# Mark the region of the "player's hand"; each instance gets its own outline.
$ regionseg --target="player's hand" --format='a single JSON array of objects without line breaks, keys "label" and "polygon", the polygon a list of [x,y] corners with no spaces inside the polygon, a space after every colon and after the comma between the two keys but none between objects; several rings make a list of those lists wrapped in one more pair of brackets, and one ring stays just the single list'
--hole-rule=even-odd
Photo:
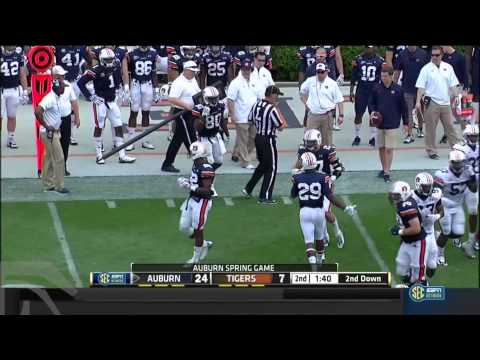
[{"label": "player's hand", "polygon": [[351,102],[355,102],[355,97],[354,92],[350,92],[350,100]]},{"label": "player's hand", "polygon": [[337,81],[336,79],[337,83],[339,86],[343,85],[344,81],[344,75],[342,74],[340,74],[337,79]]},{"label": "player's hand", "polygon": [[294,168],[291,170],[291,174],[294,175],[296,175],[300,173],[301,171],[302,173],[302,169]]},{"label": "player's hand", "polygon": [[391,234],[395,236],[398,235],[399,235],[400,227],[397,225],[395,225],[390,228],[390,230]]},{"label": "player's hand", "polygon": [[346,213],[350,216],[352,216],[356,214],[357,213],[356,209],[356,205],[349,205],[345,207],[344,212]]},{"label": "player's hand", "polygon": [[90,102],[91,100],[94,104],[98,105],[101,105],[105,103],[103,99],[94,94],[90,98]]},{"label": "player's hand", "polygon": [[441,217],[441,214],[437,213],[438,214],[431,214],[426,217],[431,221],[434,222],[438,221]]},{"label": "player's hand", "polygon": [[74,120],[74,124],[76,127],[77,128],[81,127],[80,126],[80,120],[79,118],[75,116]]},{"label": "player's hand", "polygon": [[208,106],[204,106],[203,109],[202,113],[202,117],[206,117],[210,115],[210,107]]},{"label": "player's hand", "polygon": [[124,87],[122,95],[122,102],[125,103],[130,103],[130,96],[129,85],[124,85]]},{"label": "player's hand", "polygon": [[337,124],[341,126],[343,124],[344,120],[344,116],[345,115],[341,114],[339,116],[338,114],[337,123]]},{"label": "player's hand", "polygon": [[188,189],[190,188],[190,184],[189,180],[184,177],[179,177],[177,180],[177,185],[182,188]]},{"label": "player's hand", "polygon": [[23,95],[22,93],[21,101],[22,105],[24,105],[28,104],[29,100],[29,96],[28,91],[26,88],[24,91],[23,89]]},{"label": "player's hand", "polygon": [[161,99],[160,92],[160,88],[156,87],[154,89],[154,96],[153,100],[156,104]]}]

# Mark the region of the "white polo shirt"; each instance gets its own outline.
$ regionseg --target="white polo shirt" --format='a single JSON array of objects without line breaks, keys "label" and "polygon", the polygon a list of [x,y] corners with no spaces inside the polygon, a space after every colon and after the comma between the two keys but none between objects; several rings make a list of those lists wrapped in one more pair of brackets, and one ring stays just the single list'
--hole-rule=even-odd
[{"label": "white polo shirt", "polygon": [[257,96],[257,100],[262,100],[265,96],[265,91],[267,87],[271,85],[275,85],[273,79],[269,70],[263,66],[259,69],[255,68],[251,71],[250,80],[254,82],[253,84]]},{"label": "white polo shirt", "polygon": [[[169,94],[169,97],[178,98],[185,102],[189,104],[193,107],[194,105],[193,96],[202,90],[200,88],[194,76],[190,81],[182,73],[172,82]],[[182,108],[174,105],[175,108],[183,109]]]},{"label": "white polo shirt", "polygon": [[450,105],[450,88],[459,85],[459,82],[451,65],[442,61],[441,62],[438,68],[433,62],[431,62],[423,66],[417,79],[416,87],[425,89],[425,95],[431,97],[434,102],[439,105]]},{"label": "white polo shirt", "polygon": [[318,79],[317,75],[307,78],[302,84],[300,90],[300,96],[308,96],[306,105],[313,114],[324,114],[335,109],[336,105],[344,101],[343,95],[336,81],[327,76],[323,82]]},{"label": "white polo shirt", "polygon": [[77,100],[77,97],[73,89],[73,87],[68,81],[64,81],[65,85],[66,84],[64,93],[60,96],[60,108],[61,116],[63,117],[67,116],[72,113],[72,109],[71,102]]},{"label": "white polo shirt", "polygon": [[[60,127],[61,123],[61,104],[60,106],[61,100],[59,96],[57,96],[52,90],[40,101],[39,105],[44,109],[44,119],[47,125],[54,127],[57,131]],[[43,133],[46,129],[42,125],[41,130]]]},{"label": "white polo shirt", "polygon": [[241,72],[240,72],[235,79],[233,79],[228,88],[227,94],[227,98],[233,101],[235,105],[234,110],[236,119],[238,123],[248,123],[248,116],[252,107],[257,102],[257,97],[255,88],[255,84],[252,80],[248,81],[244,78]]}]

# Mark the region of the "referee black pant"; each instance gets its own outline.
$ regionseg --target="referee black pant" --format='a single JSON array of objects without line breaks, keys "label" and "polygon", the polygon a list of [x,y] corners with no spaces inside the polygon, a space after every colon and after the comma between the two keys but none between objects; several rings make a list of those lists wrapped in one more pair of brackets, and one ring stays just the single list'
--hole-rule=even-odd
[{"label": "referee black pant", "polygon": [[[190,145],[197,140],[195,131],[193,123],[194,119],[190,112],[187,112],[175,119],[175,129],[174,134],[167,150],[166,157],[163,163],[162,167],[173,165],[177,154],[181,146],[182,141],[186,148],[187,148],[187,152],[190,152]],[[174,108],[173,115],[183,111],[182,109]]]},{"label": "referee black pant", "polygon": [[257,157],[259,163],[245,189],[249,193],[251,193],[258,182],[263,175],[263,181],[259,196],[259,199],[272,199],[272,195],[276,178],[278,158],[275,138],[271,136],[265,136],[257,134],[255,138],[255,142]]},{"label": "referee black pant", "polygon": [[67,168],[67,161],[68,157],[69,149],[71,134],[71,115],[66,116],[61,118],[62,122],[61,123],[60,130],[61,136],[60,141],[64,156],[65,168],[66,170]]}]

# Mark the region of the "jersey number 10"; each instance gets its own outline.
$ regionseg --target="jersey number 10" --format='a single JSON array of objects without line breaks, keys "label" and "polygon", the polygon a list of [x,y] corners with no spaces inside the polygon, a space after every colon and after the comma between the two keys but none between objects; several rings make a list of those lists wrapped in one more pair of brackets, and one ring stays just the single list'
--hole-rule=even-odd
[{"label": "jersey number 10", "polygon": [[375,80],[376,72],[376,67],[371,65],[369,66],[364,65],[361,67],[362,73],[362,78],[360,78],[364,81],[370,81],[370,82]]}]

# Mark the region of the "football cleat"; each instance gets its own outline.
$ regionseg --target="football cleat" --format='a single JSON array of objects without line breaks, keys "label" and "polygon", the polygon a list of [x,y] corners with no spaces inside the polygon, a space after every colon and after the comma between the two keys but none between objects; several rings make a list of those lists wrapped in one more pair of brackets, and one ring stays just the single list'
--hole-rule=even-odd
[{"label": "football cleat", "polygon": [[422,130],[421,129],[417,129],[417,137],[420,138],[424,138],[424,134]]},{"label": "football cleat", "polygon": [[249,194],[246,189],[242,189],[242,191],[241,191],[244,196],[244,197],[249,198],[253,197],[252,196],[250,192]]},{"label": "football cleat", "polygon": [[135,147],[133,146],[135,145],[132,144],[128,145],[125,149],[125,151],[133,151]]},{"label": "football cleat", "polygon": [[218,197],[218,194],[212,184],[211,189],[212,193],[213,191],[212,196],[213,197]]},{"label": "football cleat", "polygon": [[196,257],[192,257],[192,258],[186,261],[187,266],[188,265],[193,264],[198,264],[199,262],[199,260],[197,259],[194,258]]},{"label": "football cleat", "polygon": [[148,141],[144,141],[142,144],[142,148],[148,149],[151,150],[155,149],[154,145],[152,144]]},{"label": "football cleat", "polygon": [[18,147],[16,143],[14,138],[9,138],[9,139],[7,143],[7,147],[13,149],[17,149]]},{"label": "football cleat", "polygon": [[213,242],[212,241],[204,240],[204,244],[202,248],[201,254],[200,255],[199,260],[204,260],[208,254],[208,250],[213,246]]},{"label": "football cleat", "polygon": [[133,163],[137,160],[136,159],[135,157],[131,157],[127,155],[123,156],[125,157],[120,157],[119,160],[120,163]]},{"label": "football cleat", "polygon": [[105,160],[100,156],[97,156],[96,161],[97,164],[105,164]]},{"label": "football cleat", "polygon": [[437,265],[442,266],[448,266],[448,263],[446,261],[445,256],[438,256],[437,263]]},{"label": "football cleat", "polygon": [[479,242],[477,239],[474,244],[474,246],[473,246],[476,251],[479,251]]},{"label": "football cleat", "polygon": [[357,146],[359,145],[361,140],[360,137],[356,136],[353,142],[352,141],[352,146]]},{"label": "football cleat", "polygon": [[475,251],[473,244],[471,241],[467,241],[462,244],[461,247],[465,253],[467,257],[471,259],[475,259],[476,258]]},{"label": "football cleat", "polygon": [[345,241],[344,236],[342,231],[340,229],[335,235],[337,242],[337,247],[340,249],[344,247]]},{"label": "football cleat", "polygon": [[375,137],[372,137],[369,141],[369,145],[373,147],[375,147]]},{"label": "football cleat", "polygon": [[73,137],[71,137],[70,140],[70,145],[77,146],[75,145],[79,145],[78,144],[77,140]]},{"label": "football cleat", "polygon": [[453,246],[457,248],[461,248],[462,246],[461,240],[457,238],[458,239],[453,239]]}]

